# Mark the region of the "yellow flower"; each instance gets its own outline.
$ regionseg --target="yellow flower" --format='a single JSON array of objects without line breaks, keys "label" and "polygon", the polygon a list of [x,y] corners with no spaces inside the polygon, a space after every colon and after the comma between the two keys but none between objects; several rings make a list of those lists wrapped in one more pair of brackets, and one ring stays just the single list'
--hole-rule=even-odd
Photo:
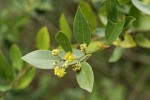
[{"label": "yellow flower", "polygon": [[59,50],[57,49],[53,49],[52,51],[52,55],[57,56],[59,52]]},{"label": "yellow flower", "polygon": [[59,77],[63,77],[66,73],[64,68],[56,67],[55,66],[54,73],[54,74],[58,76]]},{"label": "yellow flower", "polygon": [[80,46],[80,50],[83,51],[87,48],[87,44],[83,43],[85,44],[81,44]]},{"label": "yellow flower", "polygon": [[75,59],[75,55],[74,55],[70,52],[68,52],[65,56],[66,63],[67,62],[71,62]]}]

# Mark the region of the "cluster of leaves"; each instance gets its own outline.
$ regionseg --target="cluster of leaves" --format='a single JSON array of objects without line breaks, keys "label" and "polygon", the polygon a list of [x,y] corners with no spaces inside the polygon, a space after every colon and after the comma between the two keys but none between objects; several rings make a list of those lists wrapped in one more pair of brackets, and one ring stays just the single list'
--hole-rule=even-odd
[{"label": "cluster of leaves", "polygon": [[22,59],[20,59],[22,55],[22,54],[18,46],[14,44],[11,48],[10,51],[11,64],[9,64],[5,57],[3,55],[1,51],[0,52],[0,91],[3,92],[4,95],[5,93],[6,92],[10,90],[18,90],[26,88],[31,82],[35,75],[35,68],[29,67],[29,65],[25,64],[24,64]]},{"label": "cluster of leaves", "polygon": [[[105,37],[100,41],[92,41],[90,44],[91,38],[91,36],[94,30],[96,29],[97,25],[96,17],[89,5],[89,4],[83,1],[80,2],[80,6],[78,8],[74,19],[73,28],[73,32],[78,43],[80,43],[80,46],[84,44],[88,47],[84,49],[86,50],[80,50],[73,47],[72,46],[70,41],[72,38],[71,34],[71,30],[69,26],[64,14],[61,15],[60,20],[60,27],[61,31],[57,33],[56,37],[56,41],[60,44],[63,50],[60,50],[60,51],[57,56],[54,56],[50,50],[37,50],[32,52],[28,54],[21,58],[30,64],[38,68],[45,69],[55,69],[55,67],[53,63],[57,62],[60,66],[66,62],[65,55],[69,52],[71,52],[74,56],[75,54],[75,59],[71,62],[66,64],[70,65],[68,66],[74,65],[80,62],[81,70],[77,72],[76,71],[76,75],[77,81],[80,87],[90,92],[92,91],[94,81],[94,77],[93,72],[91,67],[86,61],[92,54],[98,50],[104,49],[109,47],[111,45],[117,46],[116,47],[112,55],[109,60],[110,62],[114,62],[118,60],[122,55],[123,54],[125,49],[123,48],[129,48],[137,46],[137,44],[142,47],[150,48],[150,44],[149,46],[150,41],[147,38],[142,35],[137,35],[136,38],[136,43],[129,32],[133,30],[131,30],[131,25],[136,19],[135,17],[131,16],[127,16],[121,13],[118,9],[116,0],[108,0],[105,2],[107,17],[105,31]],[[37,47],[40,49],[50,49],[49,44],[50,44],[50,40],[48,31],[46,27],[43,27],[39,32],[37,38]],[[133,3],[138,9],[147,14],[149,14],[149,9],[148,5],[144,4],[141,2],[137,0],[132,0]],[[140,41],[143,40],[142,42]]]},{"label": "cluster of leaves", "polygon": [[[85,62],[89,56],[91,56],[92,53],[88,50],[90,48],[86,48],[85,51],[81,51],[77,49],[72,49],[70,39],[71,39],[71,35],[67,33],[67,34],[63,32],[58,32],[56,36],[56,39],[63,49],[63,50],[60,51],[57,56],[52,55],[52,51],[46,50],[40,50],[34,51],[28,54],[21,58],[30,64],[38,68],[47,69],[52,69],[56,67],[52,64],[56,62],[60,64],[66,62],[65,57],[66,53],[71,52],[75,57],[72,62],[68,63],[68,65],[73,65],[79,63],[81,64],[81,69],[80,71],[76,73],[77,80],[80,86],[81,87],[91,92],[93,87],[94,77],[91,66],[86,62]],[[81,11],[80,6],[77,11],[76,16],[74,20],[74,30],[75,36],[77,40],[80,44],[84,44],[89,45],[91,36],[90,28],[86,20]],[[49,44],[50,40],[48,37],[48,32],[46,27],[43,27],[39,32],[37,36],[37,47],[40,49],[49,49]],[[63,21],[67,21],[65,20],[61,20],[65,18],[63,14],[59,22]],[[67,23],[65,23],[66,25],[68,27]],[[96,51],[98,48],[97,46]],[[64,62],[61,62],[62,61]]]}]

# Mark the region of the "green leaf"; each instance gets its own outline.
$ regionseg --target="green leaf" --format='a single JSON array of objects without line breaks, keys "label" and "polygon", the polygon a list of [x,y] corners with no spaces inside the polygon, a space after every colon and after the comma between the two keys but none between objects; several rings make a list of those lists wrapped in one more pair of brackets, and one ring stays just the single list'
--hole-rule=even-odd
[{"label": "green leaf", "polygon": [[81,71],[76,73],[76,75],[77,81],[80,87],[90,92],[92,92],[94,80],[94,76],[91,66],[86,62],[81,62]]},{"label": "green leaf", "polygon": [[21,59],[22,55],[22,54],[18,46],[14,44],[14,46],[13,44],[10,50],[10,56],[12,61],[13,67],[19,70],[20,72],[22,70],[23,64],[23,60]]},{"label": "green leaf", "polygon": [[117,0],[121,6],[122,5],[123,5],[129,2],[129,0]]},{"label": "green leaf", "polygon": [[139,23],[139,24],[136,28],[137,30],[141,30],[148,31],[150,30],[150,26],[149,28],[150,24],[150,16],[148,15],[139,15],[139,21],[138,19]]},{"label": "green leaf", "polygon": [[15,89],[23,89],[27,87],[32,81],[35,75],[35,68],[31,68],[25,71],[27,72],[25,73],[24,74],[17,83]]},{"label": "green leaf", "polygon": [[53,56],[51,51],[47,50],[37,50],[32,52],[31,52],[22,57],[23,60],[34,66],[38,68],[45,69],[50,69],[54,68],[53,64],[55,61],[59,61],[61,59],[57,56]]},{"label": "green leaf", "polygon": [[12,88],[10,84],[0,84],[0,92],[4,92],[10,90]]},{"label": "green leaf", "polygon": [[15,76],[14,70],[12,66],[10,65],[9,64],[3,55],[1,51],[0,52],[0,83],[7,82],[9,82],[13,80]]},{"label": "green leaf", "polygon": [[106,3],[107,19],[113,22],[117,22],[118,12],[116,2],[116,0],[107,0]]},{"label": "green leaf", "polygon": [[131,35],[126,33],[124,39],[125,40],[121,42],[120,45],[122,48],[131,48],[136,46],[136,44]]},{"label": "green leaf", "polygon": [[146,48],[150,48],[150,40],[148,38],[141,34],[140,34],[136,36],[135,40],[137,44],[141,47]]},{"label": "green leaf", "polygon": [[64,50],[66,52],[70,52],[68,51],[72,52],[71,42],[70,42],[69,38],[65,35],[66,34],[62,32],[58,32],[56,36],[56,40],[61,46]]},{"label": "green leaf", "polygon": [[74,21],[73,28],[76,40],[81,44],[86,43],[88,45],[89,45],[91,36],[91,34],[89,26],[86,20],[81,11],[80,7],[79,7],[76,13]]},{"label": "green leaf", "polygon": [[61,14],[61,16],[59,20],[59,24],[60,30],[64,32],[67,37],[68,35],[68,37],[71,41],[71,30],[68,23],[66,18],[64,14]]},{"label": "green leaf", "polygon": [[40,29],[37,35],[36,40],[37,48],[40,49],[49,49],[50,47],[50,37],[47,27],[44,27]]},{"label": "green leaf", "polygon": [[125,50],[123,48],[117,47],[116,47],[113,52],[109,59],[109,62],[115,62],[119,60],[123,54]]},{"label": "green leaf", "polygon": [[128,27],[129,26],[136,20],[135,17],[131,16],[128,16],[125,18],[124,29],[127,29]]},{"label": "green leaf", "polygon": [[122,32],[125,21],[126,20],[120,20],[116,23],[114,23],[110,21],[108,21],[105,32],[105,34],[108,46],[109,45],[111,45]]},{"label": "green leaf", "polygon": [[91,6],[86,2],[82,0],[80,2],[80,7],[82,11],[82,12],[89,24],[91,30],[92,32],[94,28],[95,29],[97,25],[97,22],[96,17],[93,11],[92,10]]},{"label": "green leaf", "polygon": [[103,38],[105,37],[105,29],[103,28],[97,28],[94,33],[94,35],[96,35]]},{"label": "green leaf", "polygon": [[131,6],[129,13],[129,15],[135,17],[136,19],[137,20],[133,22],[133,26],[136,28],[142,23],[138,22],[140,21],[140,18],[141,14],[139,10],[134,6]]},{"label": "green leaf", "polygon": [[144,13],[150,15],[150,5],[144,3],[138,0],[131,0],[135,7],[137,8]]},{"label": "green leaf", "polygon": [[93,43],[92,41],[86,49],[87,54],[88,53],[92,53],[98,50],[99,50],[98,44],[100,44],[100,42],[98,41],[94,41]]},{"label": "green leaf", "polygon": [[[80,51],[81,50],[75,49],[74,48],[72,54],[74,54],[76,59],[80,59],[79,58],[85,55],[85,53]],[[65,54],[67,53],[63,50],[62,50],[59,52],[59,56],[63,59],[65,59]]]}]

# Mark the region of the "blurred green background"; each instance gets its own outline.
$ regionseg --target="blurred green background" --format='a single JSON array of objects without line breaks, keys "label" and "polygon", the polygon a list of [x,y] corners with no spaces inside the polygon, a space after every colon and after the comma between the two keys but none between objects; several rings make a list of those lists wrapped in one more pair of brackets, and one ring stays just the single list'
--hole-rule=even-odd
[{"label": "blurred green background", "polygon": [[[5,93],[5,100],[68,100],[150,100],[150,48],[134,47],[136,48],[125,49],[125,51],[121,58],[115,63],[109,63],[108,61],[115,47],[112,47],[104,51],[97,52],[88,60],[92,67],[95,77],[94,88],[92,94],[80,88],[76,82],[75,73],[69,68],[65,77],[59,78],[53,74],[53,70],[47,70],[37,69],[35,77],[29,86],[22,90],[12,90]],[[10,63],[9,51],[12,44],[16,44],[20,47],[23,54],[24,55],[31,51],[36,50],[36,37],[38,30],[44,26],[47,26],[50,34],[51,40],[51,48],[56,48],[58,45],[53,37],[59,30],[59,18],[62,13],[65,14],[71,28],[72,30],[72,25],[76,10],[80,0],[0,0],[0,48],[7,59]],[[118,7],[120,11],[125,14],[129,14],[130,13],[138,19],[134,23],[133,32],[142,33],[150,40],[150,16],[144,14],[139,12],[135,7],[133,11],[133,7],[130,1],[127,3],[121,4]],[[98,24],[97,27],[105,29],[105,19],[106,17],[103,11],[103,4],[104,0],[86,0],[90,5],[96,16]],[[93,37],[102,35],[102,32],[96,31]],[[72,44],[77,42],[73,39],[72,39]],[[148,0],[144,0],[145,2],[149,2]],[[0,96],[4,94],[0,92]],[[131,9],[132,11],[138,13],[132,13]],[[122,1],[124,0],[117,0]],[[133,38],[135,34],[134,33]]]}]

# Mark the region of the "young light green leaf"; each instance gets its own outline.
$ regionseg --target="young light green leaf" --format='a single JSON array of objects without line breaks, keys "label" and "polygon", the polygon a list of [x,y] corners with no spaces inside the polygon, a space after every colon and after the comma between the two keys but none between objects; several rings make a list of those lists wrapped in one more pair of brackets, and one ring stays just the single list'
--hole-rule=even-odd
[{"label": "young light green leaf", "polygon": [[31,68],[27,70],[25,74],[24,72],[24,74],[20,79],[20,81],[19,79],[16,85],[15,89],[23,89],[27,87],[31,82],[33,79],[35,75],[35,68]]},{"label": "young light green leaf", "polygon": [[47,50],[38,50],[31,52],[22,57],[23,60],[32,65],[38,68],[45,69],[50,69],[54,68],[53,63],[60,60],[61,59],[57,56],[53,56],[51,51]]},{"label": "young light green leaf", "polygon": [[69,39],[71,39],[71,30],[68,23],[66,18],[64,14],[61,14],[61,16],[59,20],[59,24],[60,30],[64,32],[66,36],[68,36]]},{"label": "young light green leaf", "polygon": [[150,5],[144,3],[138,0],[131,0],[135,7],[137,8],[144,13],[150,15]]},{"label": "young light green leaf", "polygon": [[73,28],[76,40],[81,44],[86,43],[88,45],[89,45],[91,36],[91,34],[89,26],[86,20],[81,11],[80,7],[79,7],[76,13],[74,21]]},{"label": "young light green leaf", "polygon": [[76,75],[77,81],[80,87],[90,92],[92,92],[94,81],[94,76],[91,66],[86,62],[81,62],[81,71],[76,73]]},{"label": "young light green leaf", "polygon": [[150,48],[150,40],[148,38],[141,34],[140,34],[136,36],[135,40],[138,45],[144,48]]},{"label": "young light green leaf", "polygon": [[22,54],[18,46],[14,44],[14,46],[13,44],[10,50],[10,56],[12,61],[13,67],[19,70],[20,72],[22,70],[23,64],[23,60],[21,59],[22,55]]},{"label": "young light green leaf", "polygon": [[131,48],[136,46],[136,44],[131,35],[126,33],[124,39],[125,40],[121,42],[120,45],[122,48]]},{"label": "young light green leaf", "polygon": [[119,60],[123,54],[125,50],[125,49],[118,47],[116,47],[113,52],[109,59],[109,62],[115,62]]},{"label": "young light green leaf", "polygon": [[50,37],[47,27],[44,27],[40,29],[37,35],[36,40],[37,48],[40,49],[49,49],[50,47]]},{"label": "young light green leaf", "polygon": [[86,49],[87,54],[88,53],[92,53],[100,49],[99,48],[98,46],[100,42],[98,41],[94,41],[93,43],[92,41]]},{"label": "young light green leaf", "polygon": [[117,22],[118,12],[116,2],[116,0],[107,0],[106,3],[107,19],[109,20],[116,23]]},{"label": "young light green leaf", "polygon": [[15,75],[14,68],[10,65],[9,64],[3,55],[1,51],[0,52],[0,83],[2,83],[6,81],[7,82],[8,82],[14,79]]},{"label": "young light green leaf", "polygon": [[97,25],[97,22],[96,17],[93,11],[92,10],[91,6],[86,2],[82,0],[80,2],[80,7],[82,11],[82,12],[89,24],[91,30],[92,32],[94,28],[95,29]]},{"label": "young light green leaf", "polygon": [[126,20],[120,20],[116,23],[114,23],[110,21],[108,21],[105,32],[105,34],[108,46],[109,45],[111,45],[122,32],[125,21]]},{"label": "young light green leaf", "polygon": [[69,38],[65,35],[66,34],[62,32],[58,32],[56,36],[56,40],[61,46],[64,50],[66,52],[70,52],[68,51],[72,52],[71,42],[70,42]]}]

